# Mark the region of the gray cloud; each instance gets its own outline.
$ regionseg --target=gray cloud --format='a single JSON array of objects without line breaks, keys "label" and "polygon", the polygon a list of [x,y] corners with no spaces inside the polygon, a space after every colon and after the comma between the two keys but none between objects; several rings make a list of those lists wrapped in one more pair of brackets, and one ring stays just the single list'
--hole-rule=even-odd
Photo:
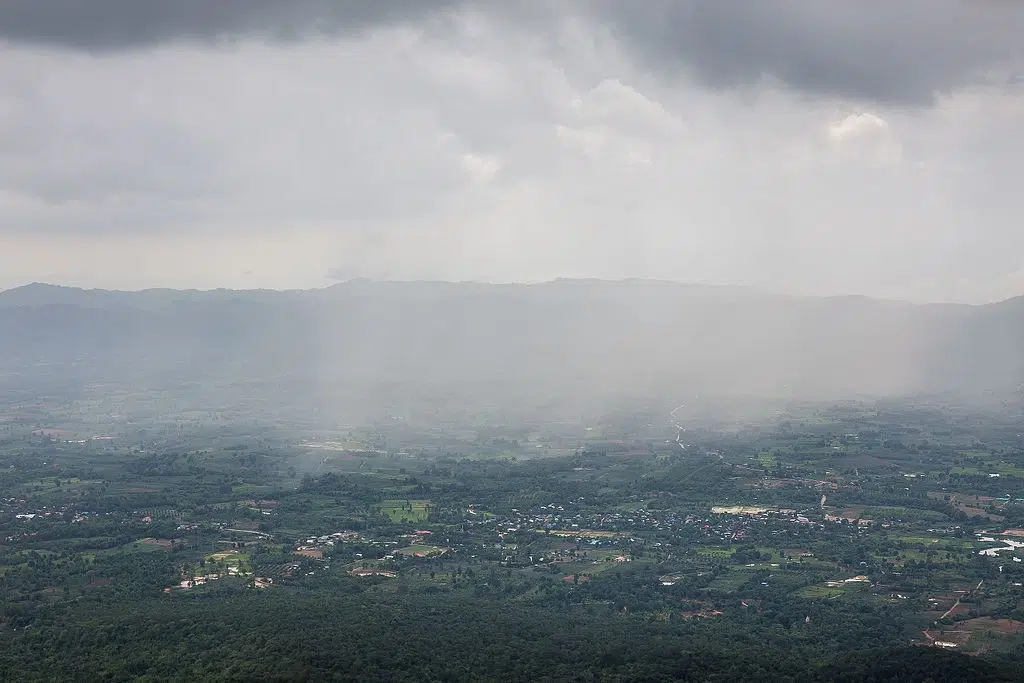
[{"label": "gray cloud", "polygon": [[317,33],[339,33],[355,32],[381,22],[415,20],[431,12],[461,4],[455,0],[87,0],[4,0],[0,5],[0,38],[15,42],[39,43],[59,47],[100,51],[131,49],[177,40],[210,40],[225,37],[261,35],[275,39],[293,39]]},{"label": "gray cloud", "polygon": [[[978,81],[994,70],[1019,69],[1024,55],[1024,4],[981,0],[866,0],[852,3],[815,0],[735,0],[728,2],[706,2],[699,0],[650,0],[634,3],[599,0],[604,15],[610,19],[617,35],[643,55],[654,69],[688,68],[709,85],[751,85],[768,76],[799,90],[909,104],[931,102],[935,93]],[[1012,81],[1012,72],[1001,76]]]},{"label": "gray cloud", "polygon": [[505,22],[524,23],[538,31],[568,18],[590,20],[606,26],[650,70],[663,76],[691,73],[711,87],[738,87],[773,79],[800,91],[912,105],[931,103],[935,94],[995,76],[1009,83],[1020,77],[1024,51],[1024,3],[991,0],[867,0],[859,3],[809,0],[736,0],[728,2],[697,0],[647,0],[638,3],[615,0],[575,0],[553,5],[535,0],[496,2],[489,0],[148,0],[6,0],[0,4],[0,39],[87,50],[116,50],[141,48],[169,41],[259,36],[272,40],[297,40],[309,36],[356,32],[383,23],[419,21],[439,10],[462,8],[500,12]]}]

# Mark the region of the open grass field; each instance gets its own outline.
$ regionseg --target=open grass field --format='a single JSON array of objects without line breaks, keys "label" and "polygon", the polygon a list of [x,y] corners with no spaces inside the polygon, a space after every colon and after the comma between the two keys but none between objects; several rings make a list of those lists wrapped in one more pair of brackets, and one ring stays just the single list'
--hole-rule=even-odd
[{"label": "open grass field", "polygon": [[379,504],[378,509],[379,513],[398,523],[404,522],[411,523],[425,522],[429,517],[432,502],[428,500],[386,500]]},{"label": "open grass field", "polygon": [[431,557],[440,555],[447,552],[448,548],[434,546],[414,544],[397,550],[394,553],[414,557]]},{"label": "open grass field", "polygon": [[711,582],[705,590],[711,592],[733,593],[737,591],[749,581],[750,577],[749,573],[731,572],[717,578]]},{"label": "open grass field", "polygon": [[805,587],[796,592],[797,596],[810,599],[829,599],[837,596],[843,594],[846,589],[845,587],[831,587],[821,584],[817,584]]},{"label": "open grass field", "polygon": [[72,491],[92,486],[98,486],[104,483],[100,480],[84,480],[77,478],[72,478],[56,476],[57,477],[48,477],[25,482],[17,488],[22,493],[44,494],[65,491]]},{"label": "open grass field", "polygon": [[234,551],[225,551],[208,555],[205,559],[207,568],[216,567],[223,567],[230,574],[234,574],[244,576],[252,574],[252,567],[250,559],[248,555]]},{"label": "open grass field", "polygon": [[170,539],[165,539],[145,538],[132,542],[123,548],[131,552],[146,552],[167,551],[171,550],[174,542]]},{"label": "open grass field", "polygon": [[901,544],[909,546],[919,546],[939,548],[940,547],[947,547],[951,545],[955,545],[959,546],[961,542],[954,539],[950,539],[922,536],[916,536],[906,535],[904,536],[898,536],[893,539]]},{"label": "open grass field", "polygon": [[109,492],[132,495],[159,493],[185,480],[184,478],[176,477],[168,477],[164,480],[150,479],[142,479],[123,483],[119,482],[110,484]]}]

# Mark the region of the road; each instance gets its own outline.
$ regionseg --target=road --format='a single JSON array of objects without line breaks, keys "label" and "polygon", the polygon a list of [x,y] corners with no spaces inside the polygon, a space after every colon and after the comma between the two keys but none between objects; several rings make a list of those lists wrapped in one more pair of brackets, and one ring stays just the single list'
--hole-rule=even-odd
[{"label": "road", "polygon": [[683,443],[682,438],[687,429],[687,428],[678,423],[676,413],[687,405],[686,403],[682,403],[670,412],[670,420],[677,430],[677,435],[674,442],[679,446],[681,450],[685,451],[688,445],[688,444]]}]

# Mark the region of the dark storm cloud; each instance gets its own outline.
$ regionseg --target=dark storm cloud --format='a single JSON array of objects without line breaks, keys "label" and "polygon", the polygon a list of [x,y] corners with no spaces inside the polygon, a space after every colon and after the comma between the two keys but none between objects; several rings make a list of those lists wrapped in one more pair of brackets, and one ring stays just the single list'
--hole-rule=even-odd
[{"label": "dark storm cloud", "polygon": [[798,90],[899,103],[928,103],[935,93],[978,81],[994,69],[1015,69],[1001,76],[1008,80],[1019,74],[1024,52],[1024,3],[1016,0],[744,0],[715,1],[695,0],[647,0],[627,3],[616,0],[596,0],[601,14],[609,21],[616,35],[642,55],[654,71],[689,69],[710,86],[734,86],[754,83],[766,75]]},{"label": "dark storm cloud", "polygon": [[417,21],[444,8],[474,8],[500,14],[499,22],[544,33],[562,18],[575,17],[608,26],[619,41],[649,71],[667,77],[690,73],[709,87],[733,88],[771,78],[798,91],[903,104],[929,103],[937,93],[995,76],[1009,82],[1020,77],[1024,50],[1024,0],[607,0],[235,0],[0,0],[0,40],[91,50],[135,49],[175,40],[211,40],[226,37],[258,36],[266,39],[295,40],[311,35],[352,33],[384,23]]},{"label": "dark storm cloud", "polygon": [[235,36],[258,35],[282,39],[293,39],[317,33],[341,33],[358,31],[382,22],[414,20],[437,10],[460,4],[457,0],[0,0],[0,39],[84,50],[117,50],[138,48],[175,40],[204,40]]}]

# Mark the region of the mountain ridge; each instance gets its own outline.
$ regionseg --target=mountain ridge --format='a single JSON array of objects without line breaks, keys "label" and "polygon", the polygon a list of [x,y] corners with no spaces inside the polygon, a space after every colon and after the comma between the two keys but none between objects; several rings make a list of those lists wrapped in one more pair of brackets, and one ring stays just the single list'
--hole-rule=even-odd
[{"label": "mountain ridge", "polygon": [[822,398],[940,393],[1012,392],[1024,382],[1024,297],[984,305],[916,304],[855,296],[812,298],[671,282],[562,280],[528,285],[467,283],[380,282],[363,280],[312,290],[149,290],[125,292],[32,285],[0,294],[0,390],[73,396],[115,386],[136,392],[194,391],[197,386],[220,387],[213,403],[238,400],[237,388],[246,387],[244,397],[306,405],[341,404],[352,410],[458,394],[466,404],[530,405],[613,400],[616,396],[709,393]]},{"label": "mountain ridge", "polygon": [[773,292],[746,286],[698,283],[659,279],[637,278],[610,279],[594,278],[564,278],[535,282],[501,282],[430,280],[379,280],[364,278],[356,278],[324,286],[302,289],[281,289],[263,288],[241,289],[219,287],[210,289],[155,287],[137,289],[119,289],[89,288],[40,282],[33,282],[0,291],[0,305],[44,305],[56,303],[67,303],[66,298],[114,296],[123,298],[147,296],[265,296],[269,297],[336,292],[355,287],[412,287],[421,286],[452,289],[472,287],[482,289],[533,289],[563,287],[662,287],[701,292],[784,298],[798,300],[845,301],[867,301],[920,307],[935,306],[954,306],[975,308],[1024,302],[1024,294],[996,301],[980,303],[941,302],[918,302],[859,294],[800,295]]}]

